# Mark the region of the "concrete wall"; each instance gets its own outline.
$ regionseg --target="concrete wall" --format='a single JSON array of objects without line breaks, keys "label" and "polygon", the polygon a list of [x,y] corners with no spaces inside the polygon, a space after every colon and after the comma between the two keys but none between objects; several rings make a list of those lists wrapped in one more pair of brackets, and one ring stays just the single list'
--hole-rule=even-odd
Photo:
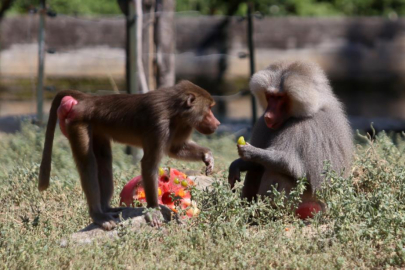
[{"label": "concrete wall", "polygon": [[[256,19],[254,37],[256,52],[257,68],[261,68],[278,59],[310,59],[319,62],[333,78],[375,76],[382,77],[405,72],[403,53],[405,46],[405,20],[390,21],[379,18],[272,18]],[[125,37],[125,21],[119,18],[84,19],[69,17],[47,18],[46,33],[47,48],[57,51],[54,55],[47,54],[47,74],[51,76],[105,76],[104,64],[109,70],[113,75],[121,76],[123,72]],[[247,59],[242,60],[237,57],[240,52],[246,52],[246,22],[232,17],[224,30],[219,27],[225,19],[220,17],[203,17],[180,17],[176,19],[177,49],[178,74],[198,74],[205,73],[214,75],[218,73],[218,61],[227,53],[228,68],[225,75],[234,76],[246,76],[248,69]],[[29,16],[6,18],[1,25],[0,32],[2,38],[0,71],[4,76],[29,74],[36,65],[36,45],[38,18],[34,15]],[[202,63],[205,68],[201,68]]]},{"label": "concrete wall", "polygon": [[[255,19],[254,36],[256,59],[256,69],[263,68],[275,60],[288,59],[294,60],[299,59],[316,61],[325,69],[335,90],[347,106],[350,115],[383,116],[405,118],[405,84],[403,79],[405,74],[405,19],[393,21],[379,18],[304,18],[288,17]],[[246,21],[240,18],[202,17],[177,17],[176,22],[176,75],[178,79],[185,78],[191,79],[216,94],[231,94],[246,86],[249,75],[249,67],[248,58],[239,58],[239,53],[246,52]],[[71,77],[124,79],[125,55],[124,49],[125,35],[125,23],[123,18],[110,18],[90,19],[59,16],[55,18],[48,18],[46,28],[46,45],[56,53],[46,55],[46,78],[71,78]],[[7,18],[0,25],[0,34],[2,39],[0,55],[0,84],[13,78],[35,78],[37,67],[37,47],[36,43],[38,22],[36,15]]]}]

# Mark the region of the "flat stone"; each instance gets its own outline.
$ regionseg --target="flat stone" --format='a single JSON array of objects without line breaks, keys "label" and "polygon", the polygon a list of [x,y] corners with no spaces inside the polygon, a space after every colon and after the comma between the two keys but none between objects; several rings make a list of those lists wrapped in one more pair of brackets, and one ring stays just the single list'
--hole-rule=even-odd
[{"label": "flat stone", "polygon": [[202,175],[196,175],[192,176],[187,176],[192,180],[193,180],[196,185],[196,188],[200,190],[206,189],[206,188],[210,189],[209,188],[212,184],[214,180],[213,178],[208,176]]},{"label": "flat stone", "polygon": [[[102,239],[106,240],[109,239],[113,240],[118,239],[118,230],[116,229],[110,231],[106,231],[96,224],[93,223],[78,232],[72,234],[69,239],[61,239],[61,246],[64,247],[68,246],[70,244],[88,244],[92,243],[95,239]],[[142,227],[151,228],[149,224],[146,221],[143,212],[146,209],[143,207],[133,208],[127,207],[122,212],[122,220],[115,220],[118,226],[126,226],[130,228],[130,230],[138,230],[142,228]],[[180,223],[178,219],[170,209],[165,206],[161,205],[161,212],[163,216],[165,222],[169,222],[174,220]]]}]

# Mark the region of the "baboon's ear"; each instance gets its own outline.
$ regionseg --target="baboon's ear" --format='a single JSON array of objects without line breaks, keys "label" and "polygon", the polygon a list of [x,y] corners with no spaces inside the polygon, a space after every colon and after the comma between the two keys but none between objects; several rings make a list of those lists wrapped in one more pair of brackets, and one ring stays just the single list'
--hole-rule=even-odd
[{"label": "baboon's ear", "polygon": [[190,107],[192,107],[194,104],[194,100],[195,102],[196,96],[194,94],[190,93],[191,94],[188,94],[187,102],[187,106]]}]

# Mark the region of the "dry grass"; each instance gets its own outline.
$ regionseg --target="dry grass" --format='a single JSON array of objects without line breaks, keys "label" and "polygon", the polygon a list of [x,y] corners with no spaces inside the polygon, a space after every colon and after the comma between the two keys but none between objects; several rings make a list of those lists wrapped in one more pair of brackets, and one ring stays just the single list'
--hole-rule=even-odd
[{"label": "dry grass", "polygon": [[[296,201],[285,202],[282,194],[276,194],[275,209],[270,209],[266,200],[250,206],[240,200],[238,195],[229,190],[225,180],[228,165],[236,156],[235,139],[231,137],[213,138],[195,138],[202,144],[212,148],[216,159],[215,182],[211,191],[195,191],[194,196],[202,211],[199,217],[192,219],[183,226],[169,224],[160,230],[145,229],[135,232],[119,227],[119,241],[98,241],[90,245],[71,245],[61,248],[60,241],[90,223],[84,198],[66,139],[58,134],[55,142],[51,186],[45,193],[39,193],[36,188],[38,169],[43,141],[43,131],[27,123],[20,134],[3,137],[0,143],[0,201],[0,269],[57,269],[61,268],[128,269],[242,269],[287,268],[314,269],[389,268],[404,267],[405,253],[404,243],[405,223],[405,175],[403,138],[396,138],[397,144],[392,144],[392,139],[383,133],[374,140],[360,138],[361,144],[357,152],[352,176],[346,180],[329,171],[326,176],[333,181],[318,195],[328,202],[328,213],[315,218],[309,227],[290,213],[288,204]],[[115,145],[114,176],[116,187],[113,204],[117,206],[119,192],[125,183],[134,176],[139,174],[139,166],[131,165],[131,159],[123,153],[121,146]],[[163,165],[184,169],[203,169],[202,163],[182,163],[166,159]],[[299,189],[304,188],[304,182],[300,182]]]}]

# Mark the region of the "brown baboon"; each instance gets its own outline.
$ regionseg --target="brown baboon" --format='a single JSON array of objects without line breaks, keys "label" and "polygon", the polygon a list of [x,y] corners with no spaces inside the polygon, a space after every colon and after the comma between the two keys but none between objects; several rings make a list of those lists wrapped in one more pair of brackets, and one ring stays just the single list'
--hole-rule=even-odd
[{"label": "brown baboon", "polygon": [[[59,92],[54,99],[51,107],[39,177],[39,190],[44,190],[48,187],[51,167],[51,157],[54,134],[57,118],[59,118],[62,131],[68,138],[81,180],[81,184],[86,197],[90,215],[93,221],[109,231],[116,225],[114,221],[120,208],[110,208],[110,202],[113,192],[113,186],[111,140],[118,142],[143,148],[144,154],[141,163],[143,181],[148,207],[153,208],[158,208],[157,181],[158,167],[162,157],[166,154],[175,158],[194,161],[203,161],[206,166],[206,174],[210,174],[213,170],[214,160],[210,150],[200,146],[189,139],[194,128],[204,134],[212,134],[220,124],[213,114],[211,109],[215,102],[207,91],[187,81],[182,81],[177,85],[144,94],[132,95],[124,94],[120,95],[94,96],[71,90]],[[158,210],[153,214],[148,214],[147,218],[153,226],[161,224],[161,215]]]}]

